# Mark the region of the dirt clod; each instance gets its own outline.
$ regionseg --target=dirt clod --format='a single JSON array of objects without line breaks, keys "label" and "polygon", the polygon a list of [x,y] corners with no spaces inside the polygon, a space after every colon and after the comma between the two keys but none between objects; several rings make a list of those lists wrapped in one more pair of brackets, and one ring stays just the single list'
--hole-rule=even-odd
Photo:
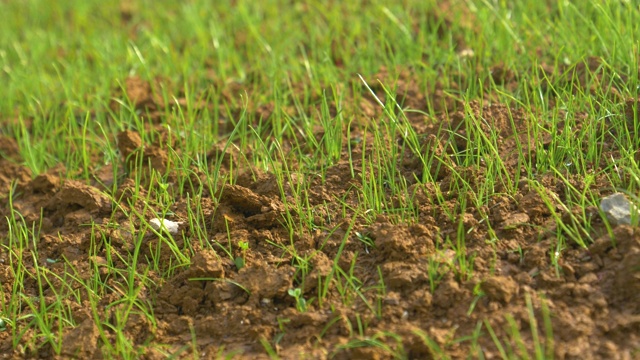
[{"label": "dirt clod", "polygon": [[93,358],[99,349],[98,344],[99,335],[99,330],[92,318],[87,318],[85,321],[65,334],[62,341],[62,355],[77,358]]},{"label": "dirt clod", "polygon": [[512,299],[518,292],[518,286],[514,280],[508,277],[500,276],[494,276],[483,281],[481,288],[492,300],[499,301],[503,303],[509,303]]}]

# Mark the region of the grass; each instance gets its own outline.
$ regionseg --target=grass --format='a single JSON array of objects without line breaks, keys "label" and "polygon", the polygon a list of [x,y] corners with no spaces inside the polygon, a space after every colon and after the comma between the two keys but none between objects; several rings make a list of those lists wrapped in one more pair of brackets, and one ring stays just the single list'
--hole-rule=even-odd
[{"label": "grass", "polygon": [[[107,224],[90,223],[89,255],[105,260],[91,265],[94,276],[84,278],[78,265],[60,255],[54,272],[39,255],[41,218],[27,220],[15,203],[22,195],[18,187],[0,197],[5,207],[0,234],[9,276],[3,279],[0,300],[1,331],[10,331],[12,350],[31,355],[46,347],[53,354],[63,353],[62,334],[78,324],[68,303],[89,303],[105,357],[134,358],[160,344],[136,343],[122,330],[134,315],[146,319],[155,330],[154,299],[142,294],[159,286],[188,265],[197,249],[210,248],[240,269],[250,264],[255,244],[235,242],[228,222],[224,245],[216,241],[202,199],[218,203],[226,185],[234,185],[248,169],[255,180],[263,171],[274,176],[284,216],[280,220],[288,235],[287,243],[265,242],[296,269],[296,283],[289,293],[300,311],[362,302],[374,318],[382,318],[380,299],[386,292],[382,273],[370,283],[357,277],[364,252],[376,247],[366,230],[383,216],[399,226],[421,222],[420,203],[429,202],[433,213],[446,213],[448,233],[442,235],[437,252],[455,251],[450,264],[428,259],[424,269],[432,293],[449,270],[461,281],[473,280],[475,252],[469,250],[464,214],[476,212],[493,243],[498,226],[490,215],[498,198],[516,199],[523,183],[538,193],[557,227],[549,261],[559,270],[558,260],[569,247],[586,248],[593,240],[593,220],[585,209],[598,204],[603,187],[637,195],[640,179],[635,151],[640,145],[637,114],[626,120],[623,99],[637,98],[639,15],[631,2],[597,0],[569,2],[471,0],[452,2],[454,10],[438,14],[438,1],[352,2],[329,5],[316,0],[291,4],[280,0],[211,3],[197,0],[184,3],[136,1],[110,4],[98,1],[69,1],[61,4],[32,0],[1,2],[0,13],[13,14],[0,23],[0,80],[5,88],[0,103],[0,134],[17,140],[21,160],[34,177],[62,164],[64,180],[91,184],[99,171],[107,171],[103,193],[116,205]],[[490,340],[504,357],[546,358],[554,353],[549,309],[542,305],[546,345],[538,337],[539,323],[530,321],[531,349],[511,318],[509,330],[499,331],[484,321],[469,335],[477,356],[482,357],[478,338]],[[367,338],[360,319],[349,327],[352,341],[331,350],[336,353],[356,346],[375,346],[398,358],[408,357],[399,335],[383,332]],[[300,239],[322,234],[320,251],[332,251],[331,270],[319,278],[316,293],[302,293],[313,255],[297,249]],[[145,149],[155,146],[167,156],[165,168],[153,169],[139,148],[129,158],[138,165],[124,168],[115,139],[121,130],[138,131]],[[517,131],[513,157],[503,155],[504,136],[474,104],[479,100],[505,105],[508,128]],[[127,91],[124,79],[134,76],[150,83],[156,109],[143,109],[119,94]],[[147,221],[153,217],[172,217],[180,207],[192,237],[154,232]],[[332,170],[344,165],[349,169],[348,190],[319,201],[313,193],[333,185]],[[424,129],[457,115],[441,109],[444,100],[459,102],[462,118],[457,128],[442,127],[429,139]],[[422,110],[409,107],[410,98],[400,90],[408,82],[427,95],[440,91],[444,96],[427,97]],[[113,232],[130,235],[131,245],[125,252],[111,241]],[[420,333],[432,354],[446,356],[445,346]],[[348,242],[360,242],[363,252],[342,257]],[[264,352],[277,359],[277,344],[263,339]],[[548,191],[547,175],[565,189],[561,195]],[[517,80],[511,84],[495,75],[499,68]],[[127,194],[117,192],[125,178],[133,180]],[[197,356],[196,331],[192,329],[192,356]],[[151,231],[159,240],[151,244],[145,236]],[[531,319],[535,320],[531,299],[526,300]],[[408,160],[413,161],[410,174],[403,172]],[[439,173],[450,174],[446,188]],[[104,300],[112,293],[120,294],[117,301]],[[213,144],[222,150],[211,154]]]}]

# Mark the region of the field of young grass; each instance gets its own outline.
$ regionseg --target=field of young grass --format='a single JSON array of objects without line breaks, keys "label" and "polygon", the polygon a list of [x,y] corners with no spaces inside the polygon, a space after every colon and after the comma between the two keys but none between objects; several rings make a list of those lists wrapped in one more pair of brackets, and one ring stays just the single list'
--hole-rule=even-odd
[{"label": "field of young grass", "polygon": [[[489,358],[629,359],[640,356],[640,241],[635,213],[631,225],[613,224],[599,207],[601,198],[620,191],[636,204],[640,183],[639,65],[640,9],[633,0],[554,1],[550,0],[256,1],[7,1],[0,1],[0,297],[0,358],[141,358],[402,359]],[[155,225],[165,220],[179,223],[176,232]]]}]

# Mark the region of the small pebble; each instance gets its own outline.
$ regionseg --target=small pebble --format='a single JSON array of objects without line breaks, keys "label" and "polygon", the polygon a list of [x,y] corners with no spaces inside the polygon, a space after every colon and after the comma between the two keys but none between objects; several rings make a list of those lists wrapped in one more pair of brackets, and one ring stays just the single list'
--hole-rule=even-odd
[{"label": "small pebble", "polygon": [[626,197],[623,193],[615,193],[606,197],[601,200],[600,208],[606,215],[609,221],[614,225],[630,225],[632,218],[632,211],[635,218],[638,214],[638,210]]},{"label": "small pebble", "polygon": [[159,231],[163,228],[168,232],[173,235],[178,234],[179,230],[179,226],[183,223],[181,222],[174,222],[166,219],[162,219],[154,218],[150,220],[149,221],[149,222],[151,226],[154,230]]}]

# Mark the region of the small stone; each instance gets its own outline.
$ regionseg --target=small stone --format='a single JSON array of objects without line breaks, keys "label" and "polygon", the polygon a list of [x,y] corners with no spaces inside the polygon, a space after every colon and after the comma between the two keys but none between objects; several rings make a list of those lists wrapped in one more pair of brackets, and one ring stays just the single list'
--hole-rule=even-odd
[{"label": "small stone", "polygon": [[637,217],[638,209],[632,204],[629,201],[623,193],[616,193],[602,199],[600,205],[601,210],[606,214],[608,220],[614,225],[630,225],[631,223],[632,210]]},{"label": "small stone", "polygon": [[161,231],[161,228],[165,230],[169,233],[173,235],[178,234],[179,230],[179,226],[183,223],[181,222],[175,222],[165,219],[152,218],[149,222],[152,228],[157,231]]}]

